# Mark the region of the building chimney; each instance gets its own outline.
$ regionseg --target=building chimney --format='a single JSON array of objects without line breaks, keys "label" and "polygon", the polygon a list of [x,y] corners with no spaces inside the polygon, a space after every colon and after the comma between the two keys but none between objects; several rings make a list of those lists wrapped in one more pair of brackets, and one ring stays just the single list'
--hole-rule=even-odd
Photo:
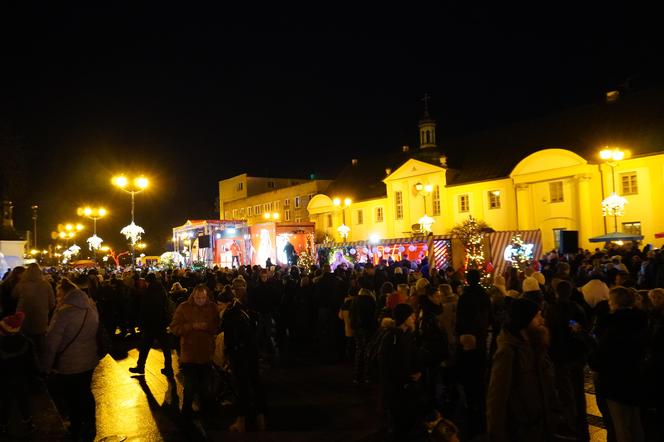
[{"label": "building chimney", "polygon": [[402,152],[404,153],[408,153],[410,148],[409,149],[409,145],[403,145],[402,148]]},{"label": "building chimney", "polygon": [[352,159],[352,165],[355,166],[358,164],[358,159]]},{"label": "building chimney", "polygon": [[392,169],[390,168],[386,168],[385,171],[386,175],[390,175],[392,173]]},{"label": "building chimney", "polygon": [[447,166],[447,157],[445,155],[441,155],[439,158],[439,160],[441,167],[446,168]]}]

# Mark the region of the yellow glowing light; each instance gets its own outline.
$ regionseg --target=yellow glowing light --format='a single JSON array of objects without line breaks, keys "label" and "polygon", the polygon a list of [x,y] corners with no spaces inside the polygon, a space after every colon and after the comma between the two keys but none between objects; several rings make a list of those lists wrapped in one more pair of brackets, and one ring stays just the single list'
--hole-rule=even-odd
[{"label": "yellow glowing light", "polygon": [[58,236],[62,239],[66,238],[66,232],[59,232]]},{"label": "yellow glowing light", "polygon": [[48,253],[48,251],[44,249],[43,251],[42,249],[42,254],[44,254]]},{"label": "yellow glowing light", "polygon": [[30,252],[31,255],[36,255],[38,252],[38,250],[34,249],[33,248]]},{"label": "yellow glowing light", "polygon": [[341,224],[337,229],[337,230],[342,238],[346,239],[347,238],[350,231],[350,227],[346,226],[345,224]]},{"label": "yellow glowing light", "polygon": [[422,191],[423,187],[423,184],[422,184],[418,182],[415,186],[415,188],[418,192]]},{"label": "yellow glowing light", "polygon": [[112,182],[115,186],[122,188],[126,187],[128,183],[128,179],[124,176],[123,175],[119,176],[113,177]]},{"label": "yellow glowing light", "polygon": [[84,226],[82,224],[78,223],[75,226],[76,230],[79,231],[83,230],[84,228]]},{"label": "yellow glowing light", "polygon": [[349,198],[345,198],[344,201],[344,205],[346,206],[350,206],[352,204],[352,200]]},{"label": "yellow glowing light", "polygon": [[110,247],[106,246],[102,246],[100,249],[101,251],[108,252],[110,249]]},{"label": "yellow glowing light", "polygon": [[66,224],[65,226],[65,230],[68,231],[69,231],[73,230],[74,226],[71,224]]},{"label": "yellow glowing light", "polygon": [[611,148],[607,147],[600,151],[600,158],[605,161],[611,161],[615,162],[622,161],[625,157],[625,152],[619,148]]},{"label": "yellow glowing light", "polygon": [[136,178],[134,182],[137,188],[138,187],[139,189],[143,189],[147,188],[149,183],[147,178],[141,176],[141,177]]},{"label": "yellow glowing light", "polygon": [[107,214],[107,210],[103,207],[98,209],[98,215],[101,217],[105,216]]},{"label": "yellow glowing light", "polygon": [[333,201],[333,205],[336,206],[340,206],[341,202],[341,199],[339,198],[334,198]]},{"label": "yellow glowing light", "polygon": [[425,215],[418,220],[419,223],[423,232],[427,233],[431,232],[431,228],[432,224],[436,221],[434,219],[425,214]]},{"label": "yellow glowing light", "polygon": [[491,192],[494,196],[500,196],[500,192],[501,193],[499,190],[495,190]]},{"label": "yellow glowing light", "polygon": [[275,213],[271,216],[273,216],[273,219],[278,220],[280,218],[280,214],[279,213]]},{"label": "yellow glowing light", "polygon": [[271,218],[271,214],[269,213],[265,213],[264,216],[265,219],[269,219]]},{"label": "yellow glowing light", "polygon": [[87,208],[84,208],[83,212],[85,216],[90,216],[92,213],[92,209],[89,207],[85,207]]}]

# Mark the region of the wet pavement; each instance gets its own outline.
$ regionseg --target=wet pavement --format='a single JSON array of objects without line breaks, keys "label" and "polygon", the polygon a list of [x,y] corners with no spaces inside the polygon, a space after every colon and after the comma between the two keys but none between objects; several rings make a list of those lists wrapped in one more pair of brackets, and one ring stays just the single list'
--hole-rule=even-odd
[{"label": "wet pavement", "polygon": [[[377,431],[380,427],[375,386],[353,385],[350,365],[320,365],[310,362],[312,358],[298,357],[287,360],[272,368],[265,367],[264,380],[268,401],[267,430],[262,432],[252,431],[252,422],[247,422],[248,432],[243,435],[226,431],[235,417],[231,406],[219,400],[216,408],[195,418],[193,424],[182,420],[179,414],[182,398],[181,378],[178,374],[170,380],[159,371],[163,368],[163,354],[155,348],[150,352],[144,376],[136,376],[127,370],[136,365],[138,350],[132,349],[116,360],[108,356],[101,361],[94,375],[93,389],[97,402],[97,440],[174,441],[184,440],[265,441],[369,441],[382,439]],[[175,369],[177,374],[177,356],[173,354]]]}]

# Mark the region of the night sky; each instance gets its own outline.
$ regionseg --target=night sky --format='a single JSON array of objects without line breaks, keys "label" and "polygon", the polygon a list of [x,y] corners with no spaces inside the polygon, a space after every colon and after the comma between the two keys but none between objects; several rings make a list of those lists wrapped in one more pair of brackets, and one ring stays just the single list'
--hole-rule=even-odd
[{"label": "night sky", "polygon": [[662,48],[654,13],[639,9],[604,10],[558,9],[493,9],[454,2],[432,9],[342,9],[341,5],[317,4],[316,9],[264,10],[257,4],[250,10],[216,9],[179,2],[177,8],[154,2],[141,5],[110,2],[104,7],[1,7],[2,65],[0,88],[0,146],[5,164],[11,163],[16,228],[31,229],[30,205],[39,204],[39,248],[59,221],[76,221],[75,208],[84,203],[104,204],[113,216],[99,222],[98,234],[120,249],[124,245],[118,230],[129,222],[130,197],[110,186],[111,175],[120,171],[143,173],[152,179],[152,188],[137,196],[136,223],[146,228],[150,254],[163,252],[171,228],[189,219],[217,218],[214,208],[218,180],[246,171],[254,175],[332,178],[351,158],[371,156],[409,144],[415,147],[423,93],[432,95],[430,105],[442,143],[457,136],[601,100],[605,90],[617,88],[629,78],[632,85],[660,82]]}]

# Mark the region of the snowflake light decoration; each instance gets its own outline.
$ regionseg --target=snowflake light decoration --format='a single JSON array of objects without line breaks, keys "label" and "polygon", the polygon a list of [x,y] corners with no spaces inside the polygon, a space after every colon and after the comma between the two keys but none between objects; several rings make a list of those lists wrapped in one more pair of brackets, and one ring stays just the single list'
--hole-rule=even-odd
[{"label": "snowflake light decoration", "polygon": [[88,238],[86,241],[88,242],[89,246],[89,250],[98,250],[101,246],[103,239],[98,236],[95,233],[93,236]]},{"label": "snowflake light decoration", "polygon": [[141,237],[145,232],[143,228],[137,225],[132,221],[132,223],[126,226],[121,229],[120,233],[124,235],[130,243],[133,245],[140,241]]}]

